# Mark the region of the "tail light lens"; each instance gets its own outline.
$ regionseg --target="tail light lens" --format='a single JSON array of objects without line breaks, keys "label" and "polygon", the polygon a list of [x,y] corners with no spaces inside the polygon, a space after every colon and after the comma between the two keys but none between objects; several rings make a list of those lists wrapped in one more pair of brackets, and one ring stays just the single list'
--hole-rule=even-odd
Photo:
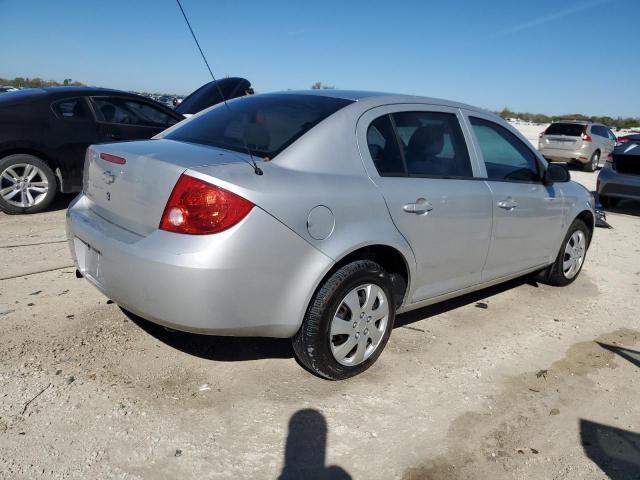
[{"label": "tail light lens", "polygon": [[589,126],[585,125],[581,136],[582,140],[586,142],[591,142],[592,140],[592,138],[587,132],[588,127]]},{"label": "tail light lens", "polygon": [[228,229],[235,225],[248,215],[254,205],[247,200],[233,193],[199,179],[186,175],[181,175],[170,196],[161,219],[159,229],[167,231],[195,235],[201,235],[218,233]]}]

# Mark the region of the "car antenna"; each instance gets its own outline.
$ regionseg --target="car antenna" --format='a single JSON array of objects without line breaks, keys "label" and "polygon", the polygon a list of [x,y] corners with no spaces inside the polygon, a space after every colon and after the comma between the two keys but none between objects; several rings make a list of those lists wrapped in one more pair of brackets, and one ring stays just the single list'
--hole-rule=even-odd
[{"label": "car antenna", "polygon": [[[231,110],[210,66],[193,30],[182,6],[180,0],[176,0],[186,23],[189,29],[197,47],[212,78],[216,85],[218,91],[228,112],[231,113]],[[263,175],[262,169],[258,166],[250,149],[246,142],[244,135],[242,136],[243,144],[249,155],[251,161],[247,162],[243,159],[247,163],[252,167],[257,175]]]}]

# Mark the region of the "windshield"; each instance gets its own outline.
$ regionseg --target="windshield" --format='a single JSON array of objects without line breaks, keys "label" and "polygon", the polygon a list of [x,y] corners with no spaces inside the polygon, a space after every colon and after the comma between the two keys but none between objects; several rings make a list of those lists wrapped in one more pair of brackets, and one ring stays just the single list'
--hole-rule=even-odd
[{"label": "windshield", "polygon": [[546,135],[561,135],[578,137],[582,135],[584,129],[584,125],[580,124],[564,123],[556,123],[549,126],[545,132]]},{"label": "windshield", "polygon": [[168,139],[212,146],[246,153],[245,145],[251,149],[253,155],[272,159],[293,142],[320,122],[337,111],[353,102],[349,100],[321,96],[290,94],[265,94],[243,97],[228,103],[228,109],[223,103],[198,117],[175,129],[164,137]]}]

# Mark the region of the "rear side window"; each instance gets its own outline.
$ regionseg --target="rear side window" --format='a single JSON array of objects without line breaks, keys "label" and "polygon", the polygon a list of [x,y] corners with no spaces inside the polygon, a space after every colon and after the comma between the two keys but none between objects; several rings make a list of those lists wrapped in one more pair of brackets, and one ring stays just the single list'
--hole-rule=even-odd
[{"label": "rear side window", "polygon": [[245,145],[251,149],[252,153],[261,157],[273,158],[293,142],[323,120],[342,108],[354,102],[343,99],[310,95],[282,94],[265,94],[244,97],[228,102],[228,107],[221,103],[217,106],[179,127],[164,137],[168,139],[212,146],[246,153]]},{"label": "rear side window", "polygon": [[367,132],[367,141],[370,154],[378,171],[381,176],[402,176],[406,175],[406,168],[400,151],[395,133],[389,116],[385,115],[378,118],[371,123]]},{"label": "rear side window", "polygon": [[579,124],[565,123],[554,123],[549,126],[545,132],[546,135],[557,135],[572,136],[577,137],[581,136],[583,132],[584,126]]},{"label": "rear side window", "polygon": [[415,111],[417,112],[401,112],[378,118],[369,126],[368,137],[369,150],[380,175],[404,175],[417,177],[456,178],[473,176],[468,150],[456,115],[448,113]]},{"label": "rear side window", "polygon": [[175,118],[167,114],[160,109],[147,103],[127,98],[104,97],[92,98],[95,108],[98,120],[107,123],[166,128],[178,122]]},{"label": "rear side window", "polygon": [[52,104],[52,109],[59,118],[70,120],[86,120],[88,117],[88,112],[86,104],[83,98],[72,98],[58,101]]},{"label": "rear side window", "polygon": [[470,117],[470,122],[481,150],[489,179],[519,181],[539,181],[540,177],[538,163],[535,155],[520,139],[503,127],[493,122],[476,117]]}]

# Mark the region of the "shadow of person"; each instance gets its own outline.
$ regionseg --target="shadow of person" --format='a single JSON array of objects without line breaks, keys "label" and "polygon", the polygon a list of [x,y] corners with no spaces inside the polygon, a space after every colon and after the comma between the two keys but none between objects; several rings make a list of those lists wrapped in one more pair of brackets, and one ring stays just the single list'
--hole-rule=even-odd
[{"label": "shadow of person", "polygon": [[625,480],[640,479],[640,434],[581,419],[580,424],[580,431],[581,441],[585,454],[612,480]]},{"label": "shadow of person", "polygon": [[282,471],[278,479],[283,480],[303,479],[308,480],[348,480],[352,478],[345,470],[338,466],[325,466],[326,454],[327,426],[324,416],[315,409],[304,409],[296,412],[290,419],[285,454],[285,463]]},{"label": "shadow of person", "polygon": [[616,354],[638,367],[640,367],[640,351],[633,350],[618,346],[603,343],[599,342],[596,342],[599,346]]}]

